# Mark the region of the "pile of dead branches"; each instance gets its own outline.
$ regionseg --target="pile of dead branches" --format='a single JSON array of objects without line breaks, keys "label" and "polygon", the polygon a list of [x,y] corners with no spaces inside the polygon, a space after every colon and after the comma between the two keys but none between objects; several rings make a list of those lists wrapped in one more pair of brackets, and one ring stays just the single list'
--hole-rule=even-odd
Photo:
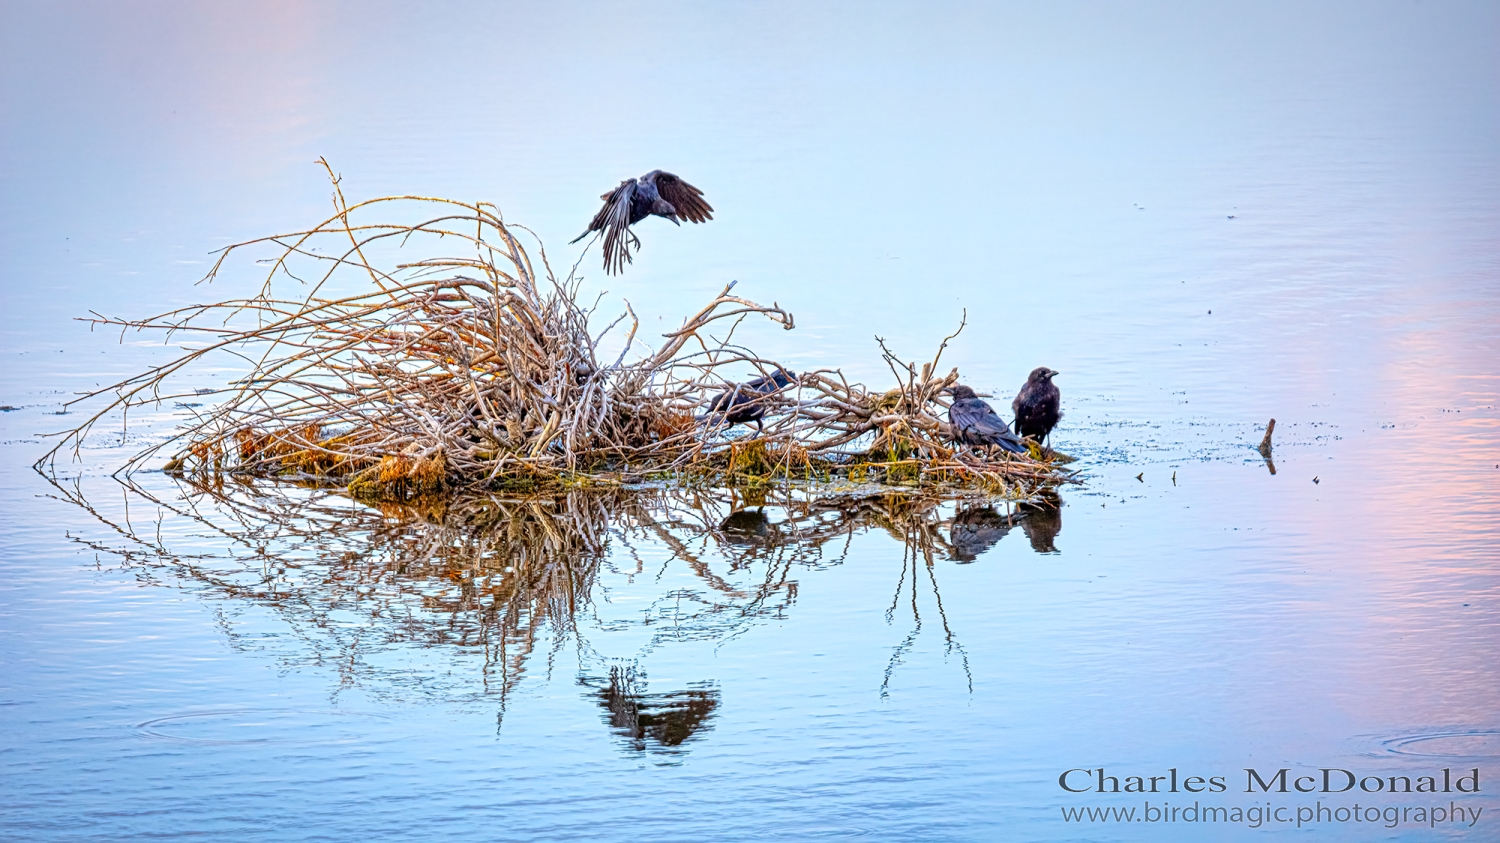
[{"label": "pile of dead branches", "polygon": [[[938,375],[940,354],[919,369],[879,346],[898,384],[892,390],[870,391],[833,368],[800,373],[788,387],[765,397],[764,429],[752,437],[727,437],[725,419],[705,412],[736,375],[771,374],[780,367],[731,341],[740,321],[755,316],[792,329],[791,313],[732,295],[733,283],[650,350],[636,337],[641,323],[631,308],[600,330],[591,327],[595,305],[582,304],[576,271],[559,281],[538,245],[539,265],[520,242],[531,231],[506,221],[493,205],[417,196],[386,197],[348,205],[334,177],[335,214],[311,229],[241,243],[224,249],[205,280],[215,279],[232,256],[262,248],[272,256],[258,294],[185,308],[142,320],[94,315],[96,326],[190,336],[182,357],[76,400],[98,404],[82,425],[66,433],[38,465],[50,466],[106,419],[185,398],[207,405],[170,438],[139,453],[123,468],[128,472],[163,454],[167,470],[194,476],[241,474],[338,482],[364,498],[403,499],[459,488],[505,488],[699,477],[717,482],[777,478],[976,487],[1025,495],[1061,479],[1057,463],[950,446],[943,391],[957,380],[957,370]],[[183,377],[227,356],[244,374],[218,389],[186,389]],[[617,326],[619,353],[603,359],[600,349]],[[722,342],[707,335],[710,325],[732,321]]]}]

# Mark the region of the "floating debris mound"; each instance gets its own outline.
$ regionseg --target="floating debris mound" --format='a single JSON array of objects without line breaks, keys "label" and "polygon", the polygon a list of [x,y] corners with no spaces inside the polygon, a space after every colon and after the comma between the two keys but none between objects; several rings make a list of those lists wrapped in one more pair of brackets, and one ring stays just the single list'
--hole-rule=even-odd
[{"label": "floating debris mound", "polygon": [[[94,325],[193,337],[182,357],[76,400],[103,404],[37,463],[48,468],[69,448],[76,457],[84,439],[101,420],[188,396],[210,403],[170,438],[135,455],[122,470],[133,471],[167,451],[166,470],[198,479],[244,474],[343,486],[362,500],[404,500],[459,490],[536,489],[700,479],[719,484],[798,480],[952,487],[1023,497],[1043,491],[1070,476],[1049,451],[1014,457],[949,445],[944,393],[959,373],[936,374],[946,338],[932,361],[919,367],[899,360],[880,340],[881,352],[898,385],[872,392],[833,369],[802,372],[787,387],[764,397],[764,429],[752,438],[725,437],[726,422],[706,412],[716,395],[733,385],[728,373],[775,373],[779,366],[730,341],[739,322],[753,316],[793,329],[792,313],[732,295],[732,283],[652,349],[635,354],[640,321],[631,307],[600,331],[590,327],[596,303],[581,302],[577,272],[558,281],[541,246],[539,268],[519,239],[531,231],[505,221],[495,205],[416,196],[385,197],[349,205],[334,177],[335,214],[312,229],[239,243],[223,250],[205,280],[214,280],[232,255],[269,249],[265,281],[255,296],[177,309],[145,320],[93,316]],[[217,391],[181,388],[183,376],[229,360],[244,373]],[[623,349],[611,360],[600,356],[601,346],[618,326]],[[723,342],[707,335],[716,322],[729,329]],[[278,292],[289,281],[302,286],[300,298]],[[428,249],[441,243],[460,256],[434,256]]]}]

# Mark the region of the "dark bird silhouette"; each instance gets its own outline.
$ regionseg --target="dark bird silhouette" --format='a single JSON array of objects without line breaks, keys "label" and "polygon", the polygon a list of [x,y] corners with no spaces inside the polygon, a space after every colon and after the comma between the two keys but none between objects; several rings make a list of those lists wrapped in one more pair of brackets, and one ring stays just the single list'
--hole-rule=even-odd
[{"label": "dark bird silhouette", "polygon": [[1033,370],[1012,403],[1015,419],[1016,432],[1022,436],[1029,436],[1041,442],[1047,438],[1062,416],[1060,409],[1060,391],[1051,379],[1060,373],[1045,367],[1039,367]]},{"label": "dark bird silhouette", "polygon": [[570,242],[575,243],[594,232],[604,232],[603,252],[605,272],[617,275],[632,259],[631,250],[639,247],[639,241],[629,227],[652,215],[661,216],[679,225],[683,218],[695,224],[712,220],[712,208],[702,197],[702,191],[673,174],[660,170],[654,170],[637,179],[627,179],[612,191],[601,196],[605,203],[590,223],[586,231]]},{"label": "dark bird silhouette", "polygon": [[579,682],[592,689],[592,696],[606,713],[604,718],[611,730],[636,751],[672,752],[701,732],[712,728],[711,721],[720,702],[720,691],[710,683],[695,683],[697,687],[669,693],[646,693],[644,679],[633,668],[611,667],[607,687],[599,688],[599,680],[584,678]]},{"label": "dark bird silhouette", "polygon": [[996,445],[1009,452],[1016,453],[1026,453],[1026,447],[988,403],[978,398],[974,390],[966,386],[956,384],[948,390],[955,399],[949,409],[949,417],[954,439],[961,444],[986,445]]},{"label": "dark bird silhouette", "polygon": [[1034,503],[1023,503],[1018,505],[1018,512],[1025,514],[1020,523],[1035,552],[1040,553],[1058,553],[1054,540],[1061,533],[1061,502],[1055,499],[1045,500]]},{"label": "dark bird silhouette", "polygon": [[732,513],[722,521],[719,528],[725,535],[728,542],[735,545],[755,547],[767,544],[775,537],[775,529],[762,509],[756,510],[741,510]]},{"label": "dark bird silhouette", "polygon": [[992,507],[965,510],[955,515],[950,528],[950,539],[955,560],[962,564],[975,561],[977,557],[990,549],[1008,534],[1018,519],[1001,515]]},{"label": "dark bird silhouette", "polygon": [[759,433],[763,428],[762,420],[767,407],[769,397],[794,382],[796,378],[795,372],[779,368],[773,374],[760,377],[742,384],[733,385],[716,396],[711,403],[708,411],[699,420],[714,418],[721,419],[731,425],[754,422]]}]

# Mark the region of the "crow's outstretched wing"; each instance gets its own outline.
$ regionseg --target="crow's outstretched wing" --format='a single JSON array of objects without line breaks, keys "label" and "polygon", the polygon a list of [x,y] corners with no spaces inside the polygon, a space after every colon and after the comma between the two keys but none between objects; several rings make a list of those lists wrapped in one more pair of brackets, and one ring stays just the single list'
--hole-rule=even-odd
[{"label": "crow's outstretched wing", "polygon": [[661,197],[673,205],[679,218],[695,223],[705,222],[712,219],[712,208],[702,197],[702,191],[673,174],[658,170],[653,172],[656,186]]},{"label": "crow's outstretched wing", "polygon": [[954,402],[949,411],[950,422],[956,438],[961,441],[974,444],[997,445],[1008,451],[1015,453],[1026,453],[1025,446],[988,404],[980,399],[962,399]]},{"label": "crow's outstretched wing", "polygon": [[629,228],[631,204],[639,182],[633,178],[622,182],[615,190],[601,196],[605,204],[591,221],[587,230],[570,242],[575,243],[594,232],[604,232],[603,245],[604,267],[608,274],[618,274],[626,263],[631,261],[630,248],[636,241]]}]

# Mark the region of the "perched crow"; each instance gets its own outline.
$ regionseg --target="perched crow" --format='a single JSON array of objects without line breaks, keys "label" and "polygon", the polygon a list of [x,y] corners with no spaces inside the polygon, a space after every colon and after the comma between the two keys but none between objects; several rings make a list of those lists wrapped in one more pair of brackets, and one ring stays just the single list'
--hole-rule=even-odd
[{"label": "perched crow", "polygon": [[996,445],[1011,453],[1026,453],[1026,447],[988,403],[978,398],[975,392],[967,386],[954,384],[949,390],[955,399],[948,412],[954,439],[963,444],[986,445]]},{"label": "perched crow", "polygon": [[762,419],[766,410],[767,398],[795,381],[796,373],[779,367],[772,375],[760,377],[742,384],[733,385],[714,398],[707,412],[699,420],[714,418],[721,419],[731,425],[755,422],[758,432],[763,430]]},{"label": "perched crow", "polygon": [[656,169],[637,179],[626,179],[614,190],[601,196],[606,202],[582,235],[570,242],[575,243],[594,232],[604,232],[603,254],[605,271],[609,274],[618,274],[626,263],[632,261],[631,248],[639,248],[639,242],[629,227],[651,215],[663,216],[678,225],[681,218],[698,224],[712,219],[712,208],[702,197],[702,191],[672,174]]},{"label": "perched crow", "polygon": [[1061,417],[1059,389],[1052,382],[1052,378],[1060,373],[1045,367],[1038,367],[1031,372],[1026,382],[1012,403],[1015,419],[1016,432],[1023,436],[1029,436],[1040,442],[1046,439]]}]

